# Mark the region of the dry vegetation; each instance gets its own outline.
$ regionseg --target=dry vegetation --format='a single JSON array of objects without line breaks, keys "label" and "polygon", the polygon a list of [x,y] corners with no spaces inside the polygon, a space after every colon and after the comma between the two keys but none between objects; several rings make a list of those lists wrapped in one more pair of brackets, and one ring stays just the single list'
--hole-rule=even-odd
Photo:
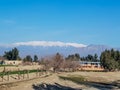
[{"label": "dry vegetation", "polygon": [[[41,84],[45,84],[47,86],[54,86],[54,84],[56,88],[56,84],[59,85],[63,86],[61,87],[76,88],[70,90],[74,90],[77,88],[77,90],[79,89],[92,90],[101,90],[108,84],[112,85],[115,87],[112,87],[112,86],[105,90],[111,90],[111,89],[115,90],[119,90],[120,88],[120,81],[119,83],[120,77],[120,72],[77,72],[63,73],[63,72],[58,74],[56,73],[43,77],[41,77],[34,79],[36,78],[29,80],[25,80],[21,82],[19,80],[17,83],[13,83],[2,85],[0,86],[1,88],[0,90],[21,90],[22,87],[22,90],[39,90],[41,89],[37,89],[35,88],[40,88]],[[73,80],[78,80],[81,79],[83,82],[84,80],[91,83],[92,82],[96,82],[96,83],[101,85],[101,84],[105,86],[103,87],[102,85],[102,89],[99,85],[97,87],[95,84],[91,84],[89,85],[83,84],[79,82],[79,83],[76,81]],[[63,80],[65,79],[60,79],[59,76],[66,77],[70,77],[73,79],[71,80],[67,80],[70,78]],[[31,74],[31,78],[32,76],[33,75],[35,74]],[[80,77],[81,77],[82,75],[82,80]],[[74,79],[75,76],[76,78],[77,79]],[[77,76],[78,78],[79,76],[79,79],[78,79]],[[33,86],[34,84],[34,88]],[[118,85],[116,86],[114,85]],[[46,88],[45,90],[47,90]]]},{"label": "dry vegetation", "polygon": [[18,69],[21,70],[32,70],[40,68],[42,68],[42,66],[40,65],[28,65],[24,66],[20,65],[21,66],[7,66],[3,67],[5,66],[0,67],[0,72],[3,72],[4,70],[9,71],[17,71]]},{"label": "dry vegetation", "polygon": [[[23,70],[33,70],[38,69],[38,68],[46,71],[49,72],[52,67],[53,72],[51,73],[44,74],[39,77],[36,77],[36,72],[32,73],[29,73],[29,77],[28,79],[18,80],[13,79],[13,77],[16,77],[16,75],[11,75],[9,83],[8,81],[4,82],[0,82],[0,90],[37,90],[53,90],[54,87],[54,90],[82,90],[80,89],[89,90],[119,90],[120,88],[120,72],[86,72],[78,71],[80,72],[75,72],[77,67],[79,67],[79,63],[76,62],[78,61],[66,60],[63,57],[63,56],[58,53],[52,57],[48,59],[44,59],[39,62],[40,65],[35,65],[27,66],[29,65],[23,66],[9,66],[5,68],[4,67],[0,67],[0,72],[4,71],[17,71],[18,69]],[[5,77],[7,77],[6,75]]]}]

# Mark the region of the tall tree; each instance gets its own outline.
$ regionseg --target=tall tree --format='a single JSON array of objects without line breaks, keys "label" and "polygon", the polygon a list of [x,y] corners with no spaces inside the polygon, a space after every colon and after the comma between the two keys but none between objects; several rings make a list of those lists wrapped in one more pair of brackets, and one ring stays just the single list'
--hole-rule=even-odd
[{"label": "tall tree", "polygon": [[13,48],[15,49],[12,49],[12,59],[14,60],[18,59],[19,55],[19,52],[17,48]]},{"label": "tall tree", "polygon": [[120,54],[119,55],[120,52],[118,51],[116,51],[113,49],[109,50],[105,50],[103,53],[102,51],[100,58],[101,64],[106,70],[113,71],[117,69],[118,70],[120,70],[120,64],[119,60]]},{"label": "tall tree", "polygon": [[76,60],[74,61],[79,61],[80,60],[80,56],[77,52],[75,55]]},{"label": "tall tree", "polygon": [[36,55],[34,55],[34,62],[37,62],[38,60],[38,56]]},{"label": "tall tree", "polygon": [[24,59],[24,61],[32,62],[32,57],[29,55],[27,55]]},{"label": "tall tree", "polygon": [[5,52],[5,53],[3,57],[4,57],[9,60],[16,60],[20,58],[18,49],[16,48],[15,48],[7,52]]},{"label": "tall tree", "polygon": [[59,71],[62,65],[64,59],[62,55],[58,53],[54,56],[53,55],[52,66],[54,69],[54,71]]},{"label": "tall tree", "polygon": [[98,61],[98,55],[96,54],[94,54],[94,60],[95,62]]},{"label": "tall tree", "polygon": [[87,57],[87,61],[93,61],[94,59],[94,57],[93,56],[89,54]]},{"label": "tall tree", "polygon": [[67,56],[66,60],[75,61],[79,61],[80,60],[80,56],[77,52],[76,54],[68,55],[68,58]]}]

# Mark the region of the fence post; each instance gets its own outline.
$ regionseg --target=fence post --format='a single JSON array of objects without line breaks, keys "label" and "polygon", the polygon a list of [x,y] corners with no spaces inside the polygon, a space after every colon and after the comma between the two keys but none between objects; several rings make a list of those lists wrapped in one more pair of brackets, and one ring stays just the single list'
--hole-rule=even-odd
[{"label": "fence post", "polygon": [[38,68],[36,72],[36,78],[38,75]]},{"label": "fence post", "polygon": [[7,73],[7,79],[9,82],[9,70]]},{"label": "fence post", "polygon": [[42,74],[42,71],[39,67],[39,76],[43,75]]},{"label": "fence post", "polygon": [[3,72],[7,71],[6,70],[6,67],[4,66]]},{"label": "fence post", "polygon": [[25,70],[23,70],[23,80],[25,76],[24,74]]},{"label": "fence post", "polygon": [[3,81],[4,75],[4,71],[2,74],[2,83]]},{"label": "fence post", "polygon": [[27,77],[29,80],[29,70],[27,70]]},{"label": "fence post", "polygon": [[18,68],[18,80],[20,80],[20,70]]}]

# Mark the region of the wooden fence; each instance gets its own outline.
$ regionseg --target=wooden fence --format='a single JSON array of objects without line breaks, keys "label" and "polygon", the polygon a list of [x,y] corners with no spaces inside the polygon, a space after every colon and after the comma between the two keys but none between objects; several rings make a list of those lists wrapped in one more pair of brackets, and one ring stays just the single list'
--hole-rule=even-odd
[{"label": "wooden fence", "polygon": [[30,77],[30,73],[34,73],[35,74],[34,77],[31,78],[39,77],[43,75],[47,75],[47,72],[44,70],[42,70],[38,68],[39,69],[33,70],[19,70],[18,68],[18,71],[4,71],[0,73],[1,82],[8,81],[10,81],[10,77],[11,78],[15,80],[18,80],[31,79]]}]

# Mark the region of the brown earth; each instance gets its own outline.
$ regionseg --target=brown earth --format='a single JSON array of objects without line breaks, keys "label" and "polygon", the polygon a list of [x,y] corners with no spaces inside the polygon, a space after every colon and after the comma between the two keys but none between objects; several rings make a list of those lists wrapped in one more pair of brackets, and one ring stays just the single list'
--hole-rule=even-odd
[{"label": "brown earth", "polygon": [[[34,77],[33,79],[20,81],[6,82],[3,84],[1,82],[0,89],[1,90],[37,90],[37,89],[33,88],[33,84],[37,86],[38,85],[43,83],[51,85],[55,85],[55,83],[56,83],[63,86],[75,88],[79,89],[88,90],[109,90],[111,89],[106,89],[95,87],[78,84],[75,83],[71,81],[59,79],[58,75],[59,76],[67,76],[72,75],[77,76],[81,75],[85,77],[85,79],[86,77],[88,81],[94,82],[105,83],[109,83],[116,82],[120,80],[120,72],[71,72],[67,73],[63,73],[55,74],[50,74],[46,76],[47,75],[40,76],[42,77],[36,77],[35,79],[35,74],[31,74],[31,78]],[[116,90],[120,90],[119,88],[115,88],[117,89],[113,89]],[[39,88],[38,90],[41,90]]]}]

